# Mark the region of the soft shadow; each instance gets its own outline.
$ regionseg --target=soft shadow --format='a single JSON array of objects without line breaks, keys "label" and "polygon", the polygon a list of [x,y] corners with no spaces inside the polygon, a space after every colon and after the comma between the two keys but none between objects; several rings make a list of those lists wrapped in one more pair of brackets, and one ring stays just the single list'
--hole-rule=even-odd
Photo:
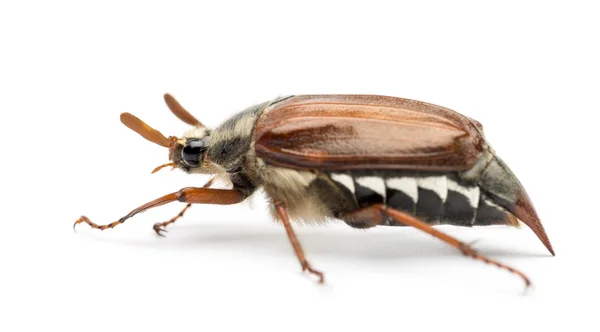
[{"label": "soft shadow", "polygon": [[[457,250],[429,236],[399,228],[386,228],[386,232],[378,231],[345,230],[322,228],[303,228],[297,230],[299,239],[306,252],[311,255],[328,256],[338,259],[359,260],[379,260],[383,261],[459,255]],[[191,249],[200,248],[210,248],[210,250],[238,250],[248,252],[289,255],[290,245],[283,228],[271,228],[246,226],[218,225],[214,224],[202,225],[183,225],[170,226],[166,239],[152,235],[142,238],[114,239],[92,231],[85,231],[86,235],[102,242],[115,242],[128,246],[132,245],[153,248]],[[548,254],[528,252],[521,248],[510,249],[506,248],[493,248],[493,244],[487,244],[483,239],[472,245],[481,253],[491,257],[552,257]]]}]

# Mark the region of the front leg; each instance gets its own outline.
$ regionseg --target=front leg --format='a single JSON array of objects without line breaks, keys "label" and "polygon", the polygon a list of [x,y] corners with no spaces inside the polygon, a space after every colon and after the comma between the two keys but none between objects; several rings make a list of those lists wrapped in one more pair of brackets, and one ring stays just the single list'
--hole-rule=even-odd
[{"label": "front leg", "polygon": [[177,201],[186,203],[201,204],[208,204],[227,205],[239,203],[244,199],[242,192],[235,190],[187,187],[173,193],[168,194],[145,204],[133,210],[125,216],[112,223],[104,225],[98,225],[90,221],[87,217],[83,216],[74,223],[73,227],[80,223],[86,223],[94,229],[103,230],[109,228],[113,228],[118,225],[123,223],[128,219],[151,208],[157,207],[172,202]]}]

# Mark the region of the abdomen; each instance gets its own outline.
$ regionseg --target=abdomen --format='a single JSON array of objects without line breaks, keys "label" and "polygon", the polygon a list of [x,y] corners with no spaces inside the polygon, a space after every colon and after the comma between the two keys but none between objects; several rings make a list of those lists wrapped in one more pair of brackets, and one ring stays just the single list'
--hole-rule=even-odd
[{"label": "abdomen", "polygon": [[[361,208],[380,203],[411,214],[431,224],[449,224],[463,226],[504,224],[512,224],[517,221],[511,213],[499,205],[483,190],[475,183],[470,183],[459,178],[457,172],[423,172],[401,171],[345,171],[327,173],[331,182],[345,197],[345,201],[353,202],[355,206],[351,207],[346,203],[342,210],[348,210]],[[336,210],[337,217],[341,217],[345,213],[352,212]],[[384,225],[400,225],[393,221],[385,220]]]}]

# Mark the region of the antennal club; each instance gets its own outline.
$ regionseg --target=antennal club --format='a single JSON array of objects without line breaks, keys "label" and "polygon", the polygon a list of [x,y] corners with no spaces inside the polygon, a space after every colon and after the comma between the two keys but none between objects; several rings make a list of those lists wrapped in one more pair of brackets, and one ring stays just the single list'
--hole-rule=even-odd
[{"label": "antennal club", "polygon": [[120,119],[123,124],[143,137],[147,140],[156,144],[160,145],[164,147],[171,148],[174,144],[177,138],[173,137],[167,138],[161,133],[148,125],[135,116],[129,113],[121,113]]},{"label": "antennal club", "polygon": [[203,127],[202,123],[181,106],[174,97],[169,94],[165,94],[164,99],[171,112],[177,116],[181,120],[186,123],[190,125]]}]

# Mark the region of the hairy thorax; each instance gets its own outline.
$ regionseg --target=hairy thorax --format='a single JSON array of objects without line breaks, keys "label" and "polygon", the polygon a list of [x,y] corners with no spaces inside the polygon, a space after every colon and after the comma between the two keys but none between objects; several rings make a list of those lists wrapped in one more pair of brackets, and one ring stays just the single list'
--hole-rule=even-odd
[{"label": "hairy thorax", "polygon": [[[299,171],[269,165],[265,165],[262,169],[261,175],[262,183],[265,192],[271,202],[279,201],[283,202],[292,221],[309,224],[318,224],[323,223],[334,217],[331,211],[323,202],[318,193],[312,185],[317,177],[313,172]],[[273,204],[270,205],[271,213],[276,220],[280,220],[274,208]]]}]

